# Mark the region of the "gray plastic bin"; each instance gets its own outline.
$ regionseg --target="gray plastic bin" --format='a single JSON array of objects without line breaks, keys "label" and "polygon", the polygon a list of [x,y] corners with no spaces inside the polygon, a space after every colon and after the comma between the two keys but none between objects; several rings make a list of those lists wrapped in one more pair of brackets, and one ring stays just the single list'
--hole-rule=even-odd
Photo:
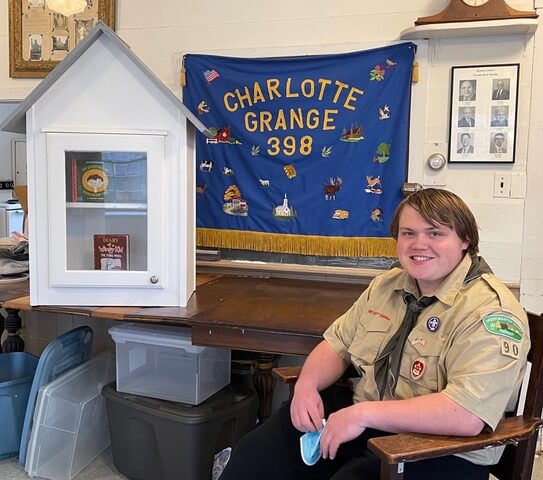
[{"label": "gray plastic bin", "polygon": [[117,470],[132,480],[206,480],[211,479],[214,455],[231,446],[233,447],[242,436],[256,425],[256,396],[252,390],[236,383],[232,383],[201,404],[196,406],[122,393],[115,390],[115,383],[110,383],[103,388],[102,392],[106,399],[110,426],[113,458]]}]

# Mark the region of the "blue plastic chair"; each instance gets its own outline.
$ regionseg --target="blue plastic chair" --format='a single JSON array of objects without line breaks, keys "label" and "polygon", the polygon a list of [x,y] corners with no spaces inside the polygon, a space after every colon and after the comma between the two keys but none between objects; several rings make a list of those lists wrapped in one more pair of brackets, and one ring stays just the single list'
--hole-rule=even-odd
[{"label": "blue plastic chair", "polygon": [[30,391],[22,430],[19,454],[19,463],[24,466],[26,459],[27,449],[32,429],[34,410],[37,397],[40,388],[52,381],[65,372],[85,362],[91,358],[93,342],[93,330],[87,326],[80,326],[63,334],[48,344],[40,356]]}]

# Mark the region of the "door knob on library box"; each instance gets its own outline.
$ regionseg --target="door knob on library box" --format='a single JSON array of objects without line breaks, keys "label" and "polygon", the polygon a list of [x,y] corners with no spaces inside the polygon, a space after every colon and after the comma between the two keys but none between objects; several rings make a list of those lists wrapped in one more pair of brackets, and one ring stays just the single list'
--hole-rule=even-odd
[{"label": "door knob on library box", "polygon": [[156,276],[151,276],[150,278],[150,282],[153,284],[157,284],[159,282],[159,278]]}]

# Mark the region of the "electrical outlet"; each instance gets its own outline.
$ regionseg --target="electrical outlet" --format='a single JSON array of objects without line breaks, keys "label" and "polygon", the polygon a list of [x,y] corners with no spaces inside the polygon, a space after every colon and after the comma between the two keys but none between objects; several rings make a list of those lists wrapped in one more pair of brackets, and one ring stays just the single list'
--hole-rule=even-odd
[{"label": "electrical outlet", "polygon": [[495,172],[494,183],[494,198],[509,198],[510,194],[511,186],[511,175],[509,172],[503,173],[505,172]]}]

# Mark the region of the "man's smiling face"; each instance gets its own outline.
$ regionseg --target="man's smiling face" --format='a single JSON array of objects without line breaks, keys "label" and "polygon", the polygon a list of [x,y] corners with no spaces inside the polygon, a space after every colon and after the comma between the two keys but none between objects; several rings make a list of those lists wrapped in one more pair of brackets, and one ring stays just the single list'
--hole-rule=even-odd
[{"label": "man's smiling face", "polygon": [[461,261],[469,244],[461,239],[454,229],[439,224],[433,225],[429,223],[411,206],[406,206],[402,211],[399,221],[399,226],[397,242],[397,252],[399,261],[410,276],[417,281],[421,295],[432,295],[443,281]]}]

